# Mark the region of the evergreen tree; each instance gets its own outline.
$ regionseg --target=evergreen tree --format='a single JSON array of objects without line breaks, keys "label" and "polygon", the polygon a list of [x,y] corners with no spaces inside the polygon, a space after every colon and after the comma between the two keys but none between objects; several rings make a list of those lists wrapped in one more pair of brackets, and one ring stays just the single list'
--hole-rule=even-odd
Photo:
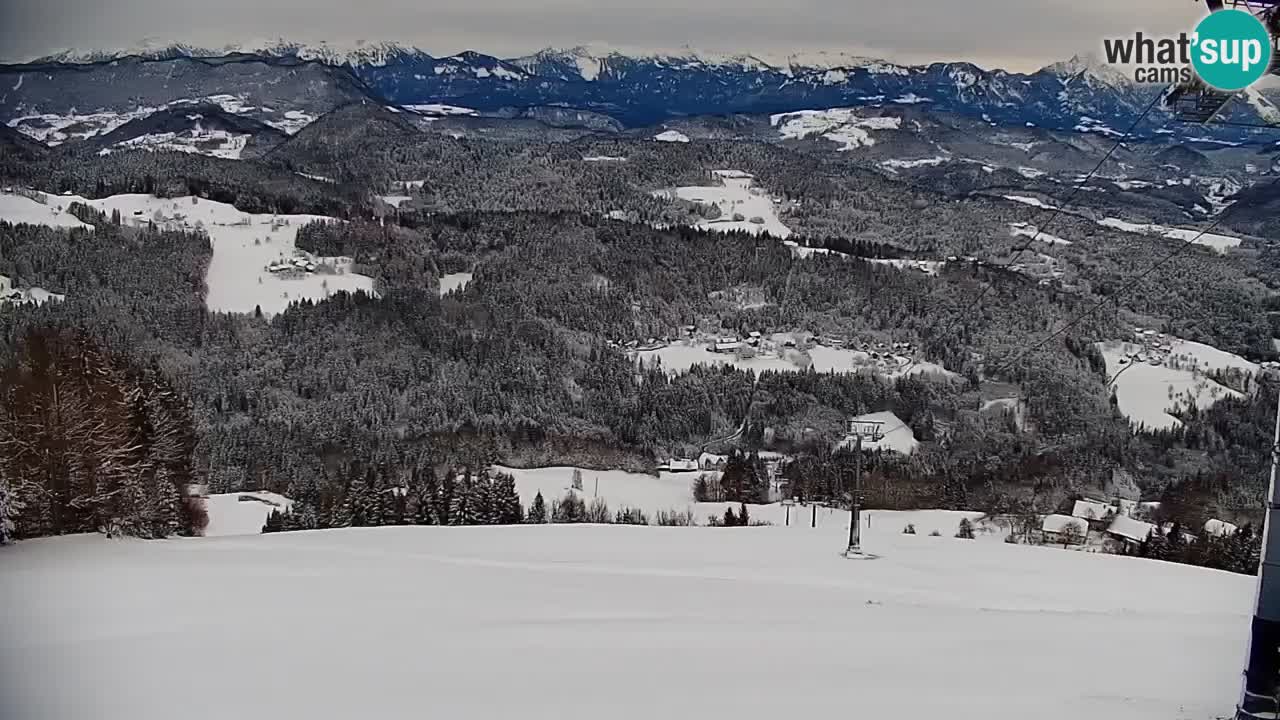
[{"label": "evergreen tree", "polygon": [[16,519],[20,510],[15,497],[10,488],[8,480],[4,475],[2,466],[0,466],[0,545],[10,544],[15,538]]},{"label": "evergreen tree", "polygon": [[285,514],[282,513],[279,508],[274,508],[268,516],[261,531],[263,534],[268,533],[281,532],[286,529]]},{"label": "evergreen tree", "polygon": [[526,521],[531,524],[544,524],[548,522],[548,511],[543,497],[540,491],[539,491],[529,506]]},{"label": "evergreen tree", "polygon": [[587,510],[585,502],[570,489],[564,496],[552,504],[551,515],[553,523],[586,523]]},{"label": "evergreen tree", "polygon": [[738,517],[734,512],[732,507],[727,507],[724,514],[723,521],[723,526],[728,527],[733,527],[739,525]]}]

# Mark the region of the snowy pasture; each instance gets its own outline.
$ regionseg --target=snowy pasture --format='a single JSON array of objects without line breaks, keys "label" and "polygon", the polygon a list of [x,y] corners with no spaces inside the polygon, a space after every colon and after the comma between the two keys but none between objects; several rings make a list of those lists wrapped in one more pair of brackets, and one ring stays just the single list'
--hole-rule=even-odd
[{"label": "snowy pasture", "polygon": [[724,170],[714,172],[721,180],[722,186],[688,186],[676,188],[672,191],[658,191],[655,195],[669,197],[673,194],[680,199],[718,207],[721,216],[713,220],[703,220],[697,223],[696,227],[724,232],[741,231],[753,234],[767,233],[782,240],[789,237],[792,231],[779,220],[773,199],[762,189],[752,187],[753,178],[748,174],[733,170]]},{"label": "snowy pasture", "polygon": [[259,534],[272,511],[278,509],[286,512],[292,505],[292,500],[278,494],[266,492],[243,492],[211,495],[204,501],[209,520],[204,532],[204,537],[212,537]]},{"label": "snowy pasture", "polygon": [[1192,404],[1200,408],[1205,408],[1226,397],[1239,397],[1240,393],[1222,385],[1203,374],[1209,370],[1231,368],[1256,374],[1258,366],[1238,356],[1195,342],[1171,339],[1169,352],[1164,361],[1156,366],[1135,357],[1144,351],[1144,345],[1117,341],[1110,341],[1097,344],[1105,359],[1108,377],[1114,379],[1115,394],[1120,412],[1132,422],[1154,429],[1179,427],[1182,422],[1171,414]]},{"label": "snowy pasture", "polygon": [[[42,217],[52,220],[41,224],[67,226],[65,210],[72,202],[81,202],[109,215],[117,209],[126,223],[140,225],[153,222],[160,226],[191,231],[202,229],[210,236],[213,252],[206,279],[208,289],[205,303],[211,311],[253,313],[258,306],[267,317],[282,311],[289,305],[303,299],[320,300],[337,291],[373,290],[372,278],[352,272],[350,259],[312,256],[296,249],[295,240],[299,227],[313,220],[332,220],[323,216],[255,214],[241,212],[229,204],[189,197],[163,198],[138,194],[126,194],[95,200],[69,195],[59,196],[45,195],[46,207],[23,197],[0,195],[0,214],[10,207],[17,207],[19,216]],[[267,266],[286,262],[298,257],[317,266],[318,272],[271,272]]]},{"label": "snowy pasture", "polygon": [[837,151],[847,151],[876,144],[872,132],[900,129],[902,119],[894,117],[863,117],[853,108],[835,108],[826,110],[808,110],[770,115],[770,122],[782,138],[796,140],[817,136],[838,144]]},{"label": "snowy pasture", "polygon": [[1239,246],[1242,242],[1241,238],[1215,233],[1205,233],[1201,235],[1199,230],[1186,228],[1174,228],[1156,224],[1133,223],[1114,218],[1103,218],[1097,222],[1105,226],[1133,233],[1152,235],[1183,242],[1190,242],[1212,248],[1219,253],[1225,254],[1228,249]]},{"label": "snowy pasture", "polygon": [[[618,720],[649,720],[657,716],[765,718],[826,715],[851,703],[858,717],[944,717],[959,720],[1171,720],[1210,720],[1229,714],[1238,691],[1254,578],[1170,563],[953,538],[959,514],[867,513],[863,547],[880,558],[856,563],[842,558],[847,514],[822,511],[820,527],[654,528],[615,526],[384,527],[145,542],[76,536],[26,542],[0,550],[0,643],[22,661],[5,668],[4,699],[12,717],[158,720],[179,714],[191,718],[305,717],[320,720],[429,716],[579,720],[607,715]],[[796,506],[792,519],[808,521],[810,509]],[[908,521],[919,534],[901,534]]]},{"label": "snowy pasture", "polygon": [[690,138],[686,135],[676,130],[666,130],[655,135],[653,139],[657,141],[666,142],[673,142],[686,143],[690,142]]},{"label": "snowy pasture", "polygon": [[218,130],[206,131],[198,126],[188,132],[181,133],[169,132],[146,134],[117,143],[113,147],[100,149],[99,155],[107,155],[118,149],[140,149],[152,151],[170,151],[201,154],[228,159],[239,159],[251,136],[247,134],[236,134]]},{"label": "snowy pasture", "polygon": [[441,276],[439,283],[439,291],[441,296],[445,295],[456,290],[463,289],[471,282],[473,275],[471,272],[462,272],[458,273],[452,273]]},{"label": "snowy pasture", "polygon": [[66,201],[56,201],[57,196],[40,195],[44,203],[23,195],[0,193],[0,221],[16,224],[40,225],[58,228],[81,228],[93,230],[93,226],[85,223],[64,210],[70,203]]},{"label": "snowy pasture", "polygon": [[642,350],[635,353],[640,362],[647,365],[659,360],[668,373],[683,373],[696,364],[712,365],[731,364],[738,368],[759,373],[766,370],[781,371],[800,371],[810,368],[819,373],[849,373],[869,371],[888,378],[925,374],[954,378],[956,374],[934,363],[914,360],[905,356],[895,356],[880,360],[874,359],[865,351],[819,345],[803,350],[792,348],[779,348],[747,357],[732,353],[715,353],[709,345],[681,341],[651,350]]}]

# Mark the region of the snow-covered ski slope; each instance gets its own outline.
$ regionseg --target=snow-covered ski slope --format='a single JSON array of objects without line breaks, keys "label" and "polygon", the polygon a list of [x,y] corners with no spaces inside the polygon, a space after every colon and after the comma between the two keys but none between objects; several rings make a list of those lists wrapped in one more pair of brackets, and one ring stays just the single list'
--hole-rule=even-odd
[{"label": "snow-covered ski slope", "polygon": [[0,677],[5,707],[13,718],[93,718],[103,720],[224,720],[228,718],[535,718],[549,720],[831,717],[979,720],[1212,720],[1230,712],[1238,687],[1253,588],[1252,578],[1174,564],[985,541],[901,534],[901,519],[874,516],[863,545],[881,559],[859,562],[842,559],[845,525],[723,529],[598,526],[375,528],[147,542],[80,536],[25,542],[0,551],[0,643],[15,659]]}]

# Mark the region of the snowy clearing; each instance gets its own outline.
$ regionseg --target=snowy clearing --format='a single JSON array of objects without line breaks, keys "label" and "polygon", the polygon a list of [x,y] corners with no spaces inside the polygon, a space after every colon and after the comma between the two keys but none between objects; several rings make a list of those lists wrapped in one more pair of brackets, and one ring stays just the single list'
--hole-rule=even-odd
[{"label": "snowy clearing", "polygon": [[727,232],[732,231],[742,231],[754,234],[767,233],[783,240],[791,235],[791,230],[784,225],[778,217],[773,199],[762,189],[752,187],[753,180],[750,175],[736,171],[716,171],[723,184],[719,186],[693,186],[679,187],[672,191],[657,191],[654,196],[670,197],[672,193],[680,199],[715,206],[720,210],[720,217],[713,220],[703,220],[697,223],[696,227]]},{"label": "snowy clearing", "polygon": [[1240,393],[1222,385],[1204,375],[1208,370],[1233,368],[1250,373],[1258,372],[1258,366],[1240,357],[1203,344],[1172,338],[1168,344],[1169,350],[1161,351],[1142,344],[1116,341],[1096,343],[1105,358],[1108,377],[1114,379],[1114,389],[1119,409],[1131,422],[1153,429],[1177,428],[1183,423],[1170,413],[1190,407],[1206,408],[1224,397],[1239,397]]},{"label": "snowy clearing", "polygon": [[159,226],[190,231],[203,230],[209,235],[214,253],[206,276],[206,306],[214,312],[253,313],[259,306],[266,317],[281,312],[289,305],[302,299],[320,300],[337,291],[373,291],[372,278],[352,272],[350,259],[312,256],[297,249],[294,244],[299,227],[313,220],[333,220],[322,216],[254,214],[241,212],[229,204],[189,197],[163,198],[138,194],[126,194],[95,200],[74,196],[43,196],[51,209],[62,211],[72,202],[81,202],[109,215],[117,209],[126,223],[140,225],[152,222]]},{"label": "snowy clearing", "polygon": [[803,139],[816,135],[841,145],[837,150],[841,152],[876,144],[870,131],[898,130],[902,119],[894,117],[860,117],[853,108],[837,108],[826,110],[808,110],[770,115],[771,126],[776,128],[783,139]]},{"label": "snowy clearing", "polygon": [[1047,203],[1040,199],[1035,197],[1014,195],[1003,195],[1004,199],[1046,209],[1056,209],[1056,207]]},{"label": "snowy clearing", "polygon": [[1183,242],[1188,242],[1209,247],[1224,255],[1228,249],[1239,246],[1242,242],[1241,238],[1214,233],[1205,233],[1201,235],[1199,230],[1183,228],[1173,228],[1156,224],[1133,223],[1114,218],[1103,218],[1097,222],[1105,226],[1129,232],[1158,236]]},{"label": "snowy clearing", "polygon": [[24,195],[0,193],[0,221],[16,224],[27,224],[61,228],[80,228],[92,230],[93,226],[83,222],[64,210],[70,202],[54,202],[56,196],[38,195],[43,203]]},{"label": "snowy clearing", "polygon": [[398,209],[405,203],[411,201],[413,198],[407,195],[379,195],[379,199],[389,205]]},{"label": "snowy clearing", "polygon": [[1071,245],[1072,241],[1067,240],[1060,237],[1042,232],[1035,225],[1024,222],[1010,223],[1010,232],[1013,237],[1030,237],[1042,242],[1052,245]]},{"label": "snowy clearing", "polygon": [[402,107],[410,111],[433,115],[448,116],[474,116],[479,114],[475,109],[438,103],[430,103],[428,104],[419,104],[403,105]]},{"label": "snowy clearing", "polygon": [[949,158],[941,156],[911,160],[895,159],[886,160],[879,163],[882,167],[892,170],[913,168],[929,166],[935,166],[949,161]]},{"label": "snowy clearing", "polygon": [[452,273],[441,276],[439,283],[439,290],[441,297],[456,290],[463,289],[470,283],[473,277],[473,273],[469,272],[462,272],[460,273]]},{"label": "snowy clearing", "polygon": [[[863,546],[880,559],[858,563],[842,559],[847,513],[819,510],[819,528],[808,528],[812,508],[795,506],[792,527],[716,529],[567,526],[367,528],[149,542],[75,536],[24,542],[0,551],[0,574],[19,581],[0,584],[0,643],[24,659],[7,669],[5,703],[15,717],[161,720],[180,708],[190,718],[304,717],[316,720],[406,717],[429,705],[432,717],[587,719],[606,713],[617,720],[649,720],[667,706],[679,717],[774,718],[826,714],[853,701],[860,717],[945,717],[960,720],[1171,720],[1210,720],[1230,712],[1239,683],[1255,579],[1190,566],[953,537],[962,513],[866,513]],[[572,693],[552,692],[570,679]],[[909,521],[919,534],[901,534]]]},{"label": "snowy clearing", "polygon": [[15,286],[11,278],[0,274],[0,306],[8,304],[33,304],[38,306],[50,301],[60,302],[65,300],[65,295],[51,292],[41,287],[32,287],[24,288]]},{"label": "snowy clearing", "polygon": [[664,142],[674,142],[687,143],[691,141],[688,136],[676,130],[666,130],[654,136],[653,140]]},{"label": "snowy clearing", "polygon": [[40,113],[18,117],[7,122],[8,126],[39,142],[52,146],[57,146],[72,140],[79,140],[111,132],[130,121],[146,117],[161,109],[156,107],[140,107],[131,111],[120,112],[71,113],[64,115]]},{"label": "snowy clearing", "polygon": [[278,508],[284,511],[292,506],[292,500],[278,494],[266,492],[244,492],[210,495],[205,502],[205,507],[209,517],[209,521],[204,532],[204,537],[211,537],[259,534],[272,511]]},{"label": "snowy clearing", "polygon": [[929,260],[868,258],[866,262],[892,267],[901,270],[915,270],[923,273],[927,275],[935,276],[939,274],[945,263],[944,261]]},{"label": "snowy clearing", "polygon": [[668,373],[683,373],[693,365],[731,364],[740,369],[761,372],[767,370],[788,372],[805,370],[811,367],[815,372],[851,373],[869,371],[887,378],[893,378],[923,374],[938,375],[949,378],[959,377],[954,373],[934,363],[917,361],[905,356],[895,356],[875,359],[866,351],[816,345],[805,350],[782,347],[766,352],[758,352],[749,357],[731,352],[715,352],[711,345],[676,342],[658,349],[637,351],[635,355],[642,364],[649,365],[657,360]]},{"label": "snowy clearing", "polygon": [[205,131],[198,127],[186,133],[176,133],[172,132],[148,134],[126,140],[99,151],[99,155],[107,155],[118,149],[139,149],[151,151],[171,151],[201,154],[227,159],[239,160],[251,136],[247,134],[234,134],[223,131]]}]

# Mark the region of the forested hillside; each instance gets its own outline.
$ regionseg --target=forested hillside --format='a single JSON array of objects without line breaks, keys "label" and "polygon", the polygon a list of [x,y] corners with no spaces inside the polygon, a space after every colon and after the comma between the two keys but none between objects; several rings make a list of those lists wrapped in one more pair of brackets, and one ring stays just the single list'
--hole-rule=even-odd
[{"label": "forested hillside", "polygon": [[[1273,271],[1266,246],[1252,240],[1230,254],[1197,247],[1128,288],[1129,277],[1168,253],[1167,241],[1101,226],[1086,214],[1057,217],[1052,233],[1072,243],[1035,246],[1067,269],[1047,283],[1012,268],[1016,225],[1035,218],[1035,208],[1002,198],[999,183],[1021,178],[1020,193],[1055,191],[1052,183],[1007,173],[935,170],[909,178],[808,148],[730,141],[686,144],[590,137],[566,142],[506,142],[421,132],[395,113],[365,103],[334,111],[282,143],[264,159],[235,161],[169,152],[6,151],[0,157],[5,183],[96,197],[132,192],[227,201],[243,212],[321,214],[339,220],[306,224],[298,231],[297,249],[320,256],[349,256],[378,291],[297,303],[272,318],[210,313],[204,307],[206,273],[214,244],[203,230],[183,231],[77,210],[94,231],[0,224],[0,274],[66,295],[64,302],[0,305],[6,392],[18,392],[32,368],[33,337],[79,333],[118,361],[125,377],[141,368],[190,412],[191,447],[184,473],[219,491],[270,489],[299,497],[322,478],[342,489],[372,468],[388,488],[500,461],[517,465],[570,464],[650,470],[658,460],[711,449],[778,450],[798,456],[795,482],[831,489],[853,458],[836,448],[850,416],[892,410],[922,444],[913,455],[877,454],[870,459],[870,498],[886,507],[1004,507],[1038,496],[1047,504],[1122,470],[1135,474],[1147,495],[1194,494],[1186,514],[1248,512],[1261,487],[1273,387],[1259,379],[1245,396],[1181,415],[1181,429],[1134,433],[1117,411],[1097,341],[1130,336],[1135,323],[1259,360],[1271,359]],[[635,362],[626,345],[678,336],[689,326],[708,334],[797,333],[845,339],[849,344],[910,343],[919,358],[951,372],[901,376],[695,365],[685,370]],[[837,252],[799,252],[770,236],[689,228],[713,215],[707,205],[654,195],[667,187],[717,185],[725,167],[749,173],[770,195],[798,245]],[[94,523],[87,514],[71,525],[19,526],[20,533],[57,532]],[[467,287],[441,296],[440,277],[471,272]],[[935,261],[930,273],[887,265],[886,259]],[[1016,398],[1026,415],[990,409],[992,398]],[[1069,332],[1034,345],[1078,318]],[[10,424],[24,422],[16,408],[6,408]],[[9,449],[10,469],[28,460]],[[1106,312],[1085,313],[1106,298]]]}]

